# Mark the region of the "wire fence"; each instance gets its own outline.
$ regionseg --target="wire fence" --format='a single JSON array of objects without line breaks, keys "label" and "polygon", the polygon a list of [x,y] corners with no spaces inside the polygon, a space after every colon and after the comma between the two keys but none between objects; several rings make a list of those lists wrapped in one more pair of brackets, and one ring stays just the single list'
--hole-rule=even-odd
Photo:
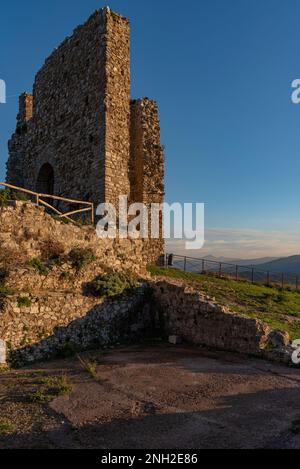
[{"label": "wire fence", "polygon": [[264,270],[251,266],[233,264],[205,259],[194,258],[190,257],[173,254],[166,254],[165,263],[166,267],[172,267],[186,272],[202,274],[213,274],[222,278],[226,278],[238,281],[247,281],[256,284],[260,284],[282,288],[291,288],[299,290],[300,288],[300,276],[294,274]]}]

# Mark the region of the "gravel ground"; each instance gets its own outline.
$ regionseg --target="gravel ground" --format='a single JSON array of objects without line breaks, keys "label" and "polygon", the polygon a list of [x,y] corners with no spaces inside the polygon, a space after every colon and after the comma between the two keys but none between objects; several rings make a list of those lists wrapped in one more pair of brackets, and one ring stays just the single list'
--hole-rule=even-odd
[{"label": "gravel ground", "polygon": [[111,449],[191,449],[214,448],[300,448],[300,370],[281,366],[243,356],[188,347],[173,347],[166,345],[151,345],[116,349],[103,353],[97,351],[67,360],[54,361],[16,371],[0,373],[0,448],[88,448]]}]

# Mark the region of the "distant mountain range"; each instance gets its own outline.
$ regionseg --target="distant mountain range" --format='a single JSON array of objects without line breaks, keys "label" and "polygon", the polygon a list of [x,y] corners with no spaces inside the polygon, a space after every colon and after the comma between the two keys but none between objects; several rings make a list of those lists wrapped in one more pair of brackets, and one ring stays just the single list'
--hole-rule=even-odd
[{"label": "distant mountain range", "polygon": [[270,262],[259,264],[259,269],[267,270],[271,272],[285,273],[294,274],[300,275],[300,255],[296,255],[290,257],[277,259]]},{"label": "distant mountain range", "polygon": [[218,257],[218,258],[212,255],[210,255],[203,258],[209,261],[220,262],[244,266],[255,266],[272,262],[276,260],[278,260],[278,258],[274,257],[270,257],[251,259],[235,259],[223,257]]},{"label": "distant mountain range", "polygon": [[[203,258],[207,261],[205,269],[209,271],[219,271],[219,263],[223,263],[223,272],[235,272],[234,268],[226,265],[227,264],[249,267],[253,267],[258,270],[262,270],[267,272],[282,273],[300,275],[300,255],[296,255],[284,258],[274,258],[270,257],[250,259],[234,259],[223,257],[217,257],[210,255]],[[190,260],[187,264],[186,269],[192,272],[199,272],[202,268],[202,264],[200,260],[198,262]],[[183,256],[178,260],[175,255],[175,265],[180,268],[183,268],[184,264]],[[251,270],[249,273],[249,269],[245,269],[245,276],[251,276]],[[242,267],[238,272],[243,273]]]},{"label": "distant mountain range", "polygon": [[219,258],[212,256],[208,256],[204,257],[209,261],[221,262],[243,266],[255,267],[258,269],[272,272],[277,273],[283,273],[300,275],[300,255],[289,256],[291,257],[281,258],[274,258],[266,257],[268,258],[249,259],[245,260],[241,259],[232,259],[223,257]]}]

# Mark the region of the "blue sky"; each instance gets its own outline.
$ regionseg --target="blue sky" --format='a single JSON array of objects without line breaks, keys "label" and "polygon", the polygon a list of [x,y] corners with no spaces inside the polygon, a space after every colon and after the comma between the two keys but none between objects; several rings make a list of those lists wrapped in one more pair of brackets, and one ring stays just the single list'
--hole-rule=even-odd
[{"label": "blue sky", "polygon": [[[193,0],[186,2],[175,0],[110,0],[109,7],[131,18],[132,97],[148,96],[159,101],[162,130],[162,140],[166,147],[166,185],[168,201],[204,202],[206,206],[207,243],[203,253],[243,257],[300,254],[300,107],[291,103],[291,82],[300,76],[300,29],[299,24],[300,0]],[[31,0],[25,1],[10,0],[1,3],[0,58],[0,78],[7,82],[8,103],[0,106],[0,179],[5,179],[6,143],[15,126],[18,94],[25,90],[30,91],[36,73],[52,50],[96,9],[105,5],[98,0]]]}]

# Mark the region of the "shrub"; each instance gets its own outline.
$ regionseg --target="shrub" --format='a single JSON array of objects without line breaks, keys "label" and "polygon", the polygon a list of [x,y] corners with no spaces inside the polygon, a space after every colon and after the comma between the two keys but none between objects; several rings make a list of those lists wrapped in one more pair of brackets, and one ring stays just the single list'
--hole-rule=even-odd
[{"label": "shrub", "polygon": [[60,349],[57,354],[57,357],[60,358],[64,359],[65,358],[70,358],[74,356],[78,353],[78,348],[75,344],[70,341],[68,341],[62,346],[64,347]]},{"label": "shrub", "polygon": [[88,249],[77,248],[75,249],[74,249],[69,253],[69,257],[73,267],[79,270],[81,269],[95,260],[95,256],[92,250]]},{"label": "shrub", "polygon": [[42,260],[46,261],[49,260],[53,262],[58,261],[59,261],[64,252],[64,248],[62,244],[58,242],[48,239],[43,242],[40,249],[41,251],[41,256]]},{"label": "shrub", "polygon": [[0,284],[3,284],[5,281],[8,275],[8,272],[6,268],[4,267],[0,267]]},{"label": "shrub", "polygon": [[105,297],[112,297],[117,296],[121,294],[126,290],[138,287],[139,285],[138,279],[134,275],[130,273],[108,273],[108,274],[95,278],[89,285],[91,293],[95,296],[104,298]]},{"label": "shrub", "polygon": [[8,295],[10,295],[14,293],[11,289],[5,286],[0,283],[0,299],[2,296],[2,298]]},{"label": "shrub", "polygon": [[34,258],[28,262],[28,265],[36,270],[40,275],[44,275],[46,276],[49,272],[48,268],[46,266],[42,260],[38,258]]},{"label": "shrub", "polygon": [[9,200],[22,201],[26,201],[28,200],[28,196],[24,193],[8,189],[3,189],[1,190],[0,191],[0,206],[5,206]]},{"label": "shrub", "polygon": [[30,298],[26,297],[19,297],[18,300],[18,306],[21,307],[30,307],[32,304],[32,300],[31,302]]},{"label": "shrub", "polygon": [[10,198],[11,200],[22,201],[27,201],[29,200],[27,195],[26,194],[26,193],[14,191],[10,191]]},{"label": "shrub", "polygon": [[1,189],[0,192],[0,207],[1,207],[5,206],[10,197],[9,196],[9,190],[5,189]]}]

